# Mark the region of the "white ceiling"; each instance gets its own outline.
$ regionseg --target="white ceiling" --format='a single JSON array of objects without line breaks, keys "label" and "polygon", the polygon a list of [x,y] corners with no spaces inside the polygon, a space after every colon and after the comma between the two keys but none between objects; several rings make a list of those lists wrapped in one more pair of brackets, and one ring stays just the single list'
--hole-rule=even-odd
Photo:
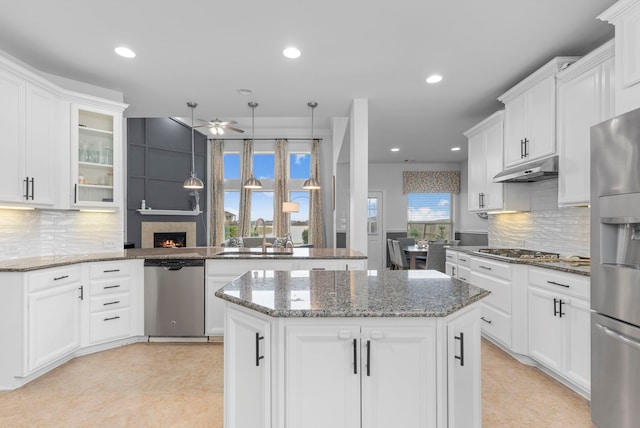
[{"label": "white ceiling", "polygon": [[[120,0],[98,1],[76,0],[3,0],[0,15],[0,49],[40,70],[124,93],[128,117],[190,116],[186,101],[198,101],[197,118],[244,121],[250,116],[248,101],[257,101],[256,126],[260,117],[310,117],[309,101],[317,101],[316,124],[328,124],[331,117],[348,115],[353,98],[369,99],[369,162],[460,162],[467,158],[466,141],[461,133],[503,106],[495,98],[552,58],[559,55],[582,55],[613,37],[613,27],[595,18],[617,0],[396,0],[390,3],[376,0],[238,0],[230,2],[212,1]],[[113,48],[125,44],[138,54],[132,61],[114,55]],[[303,53],[297,61],[284,58],[280,52],[288,45],[296,45]],[[439,85],[426,85],[425,78],[436,71],[445,77]],[[239,87],[254,90],[250,97],[237,94]],[[400,147],[400,153],[389,153],[390,146]],[[464,147],[459,153],[449,151],[455,145]]]}]

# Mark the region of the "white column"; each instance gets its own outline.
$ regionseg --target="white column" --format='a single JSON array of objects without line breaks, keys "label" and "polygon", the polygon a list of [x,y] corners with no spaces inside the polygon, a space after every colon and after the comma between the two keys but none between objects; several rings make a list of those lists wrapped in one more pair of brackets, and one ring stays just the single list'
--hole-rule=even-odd
[{"label": "white column", "polygon": [[366,255],[368,243],[367,225],[368,175],[368,99],[353,99],[350,115],[350,205],[348,248],[359,251]]},{"label": "white column", "polygon": [[[333,151],[332,166],[332,173],[333,177],[337,177],[337,169],[338,161],[342,147],[345,141],[346,133],[349,122],[349,117],[334,117],[332,121],[332,134],[333,142],[332,147]],[[331,233],[331,240],[326,242],[329,247],[329,241],[333,243],[333,247],[337,246],[336,238],[337,226],[337,211],[335,208],[332,212],[333,225]],[[331,190],[334,192],[330,197],[334,198],[333,201],[337,206],[338,202],[338,192],[340,184],[336,182],[336,188]]]}]

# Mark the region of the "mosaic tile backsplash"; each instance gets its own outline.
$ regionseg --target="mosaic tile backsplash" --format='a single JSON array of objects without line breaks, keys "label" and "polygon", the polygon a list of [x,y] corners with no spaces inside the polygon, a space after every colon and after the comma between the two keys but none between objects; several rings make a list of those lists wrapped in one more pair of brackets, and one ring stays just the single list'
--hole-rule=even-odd
[{"label": "mosaic tile backsplash", "polygon": [[[489,215],[488,232],[489,245],[493,247],[521,248],[559,253],[563,256],[575,255],[582,256],[590,256],[590,209],[586,207],[564,208],[558,208],[557,178],[530,184],[531,198],[531,211],[524,213]],[[518,187],[523,184],[510,184]]]},{"label": "mosaic tile backsplash", "polygon": [[22,210],[9,210],[1,209],[0,214],[0,260],[14,259],[38,256],[88,254],[119,250],[123,249],[123,221],[120,213],[106,213],[71,211],[37,210],[26,211]]}]

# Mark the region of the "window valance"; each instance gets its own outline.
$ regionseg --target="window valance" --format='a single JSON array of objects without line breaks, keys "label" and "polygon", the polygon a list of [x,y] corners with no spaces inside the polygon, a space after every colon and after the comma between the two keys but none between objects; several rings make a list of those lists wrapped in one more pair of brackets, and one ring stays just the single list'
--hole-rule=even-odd
[{"label": "window valance", "polygon": [[460,193],[460,171],[403,171],[403,193]]}]

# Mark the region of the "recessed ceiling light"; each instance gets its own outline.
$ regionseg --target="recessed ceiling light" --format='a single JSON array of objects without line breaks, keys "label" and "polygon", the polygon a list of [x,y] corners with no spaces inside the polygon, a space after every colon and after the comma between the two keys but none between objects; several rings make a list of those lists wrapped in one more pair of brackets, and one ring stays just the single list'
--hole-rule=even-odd
[{"label": "recessed ceiling light", "polygon": [[443,77],[440,75],[435,74],[428,77],[427,76],[426,82],[432,84],[437,83],[441,81]]},{"label": "recessed ceiling light", "polygon": [[137,55],[132,50],[126,47],[120,46],[122,47],[116,47],[114,50],[117,54],[123,57],[128,58],[133,58]]},{"label": "recessed ceiling light", "polygon": [[459,147],[453,147],[452,146],[451,151],[459,151],[462,149]]},{"label": "recessed ceiling light", "polygon": [[252,94],[252,90],[251,89],[241,88],[242,89],[237,89],[237,93],[241,95],[247,96]]},{"label": "recessed ceiling light", "polygon": [[301,53],[300,50],[294,47],[287,47],[287,48],[283,50],[283,55],[288,58],[293,59],[300,57]]},{"label": "recessed ceiling light", "polygon": [[397,148],[391,148],[390,151],[395,152],[397,152],[401,149]]}]

